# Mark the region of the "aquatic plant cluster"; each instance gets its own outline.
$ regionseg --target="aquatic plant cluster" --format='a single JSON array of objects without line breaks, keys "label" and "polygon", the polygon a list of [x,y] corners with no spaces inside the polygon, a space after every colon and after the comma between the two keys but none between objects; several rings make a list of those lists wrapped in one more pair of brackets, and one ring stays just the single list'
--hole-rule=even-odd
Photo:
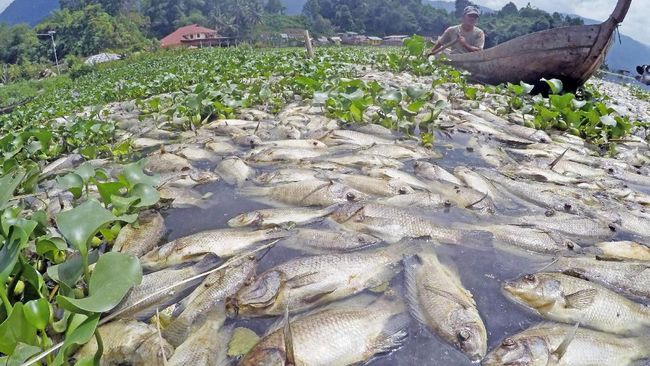
[{"label": "aquatic plant cluster", "polygon": [[[300,50],[211,49],[157,53],[107,65],[0,117],[0,299],[0,352],[14,365],[39,355],[49,365],[67,364],[72,354],[78,364],[120,363],[151,364],[156,362],[210,364],[242,356],[242,364],[354,364],[394,350],[406,342],[409,323],[414,318],[470,362],[487,357],[487,332],[482,320],[485,304],[475,300],[446,259],[438,260],[438,248],[494,249],[543,258],[563,256],[544,272],[504,284],[507,295],[549,321],[582,325],[577,331],[556,323],[526,330],[519,338],[506,340],[487,359],[497,365],[511,356],[506,343],[521,345],[539,333],[554,339],[541,351],[564,360],[574,357],[573,348],[558,350],[562,339],[592,348],[589,339],[598,339],[615,361],[647,358],[640,333],[649,316],[640,303],[648,301],[648,227],[648,167],[647,115],[626,113],[594,89],[565,95],[558,80],[549,80],[550,97],[531,96],[528,84],[488,87],[471,84],[462,72],[423,58],[425,40],[414,36],[400,49],[324,49],[309,61]],[[236,188],[238,196],[272,205],[229,218],[228,228],[218,227],[160,244],[166,232],[163,212],[184,208],[207,210],[216,202],[197,188],[208,183]],[[569,310],[536,307],[534,281],[559,287]],[[260,341],[251,330],[226,324],[235,319],[284,316],[286,324],[271,327]],[[625,318],[607,326],[599,316],[603,297],[622,309],[619,313],[639,319],[638,329]],[[291,248],[305,254],[280,263],[265,263],[264,251]],[[319,355],[311,352],[324,339],[342,339],[350,348],[340,347]],[[476,165],[442,164],[453,150],[471,156]],[[437,314],[457,314],[465,322],[446,324]],[[267,270],[255,276],[255,268],[264,262]],[[455,214],[452,224],[436,217]],[[579,274],[582,280],[559,272]]]}]

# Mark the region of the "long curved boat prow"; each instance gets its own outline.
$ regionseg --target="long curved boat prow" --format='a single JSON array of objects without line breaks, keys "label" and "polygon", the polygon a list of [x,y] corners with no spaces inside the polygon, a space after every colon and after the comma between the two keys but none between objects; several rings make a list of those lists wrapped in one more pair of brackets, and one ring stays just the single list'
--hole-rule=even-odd
[{"label": "long curved boat prow", "polygon": [[566,90],[574,90],[582,85],[600,68],[611,45],[615,29],[625,18],[629,10],[632,0],[619,0],[615,9],[609,19],[599,25],[588,25],[557,28],[525,35],[483,51],[463,54],[450,55],[447,62],[456,67],[469,71],[473,80],[484,83],[495,85],[508,82],[515,83],[524,82],[537,85],[541,78],[556,78],[562,80]]}]

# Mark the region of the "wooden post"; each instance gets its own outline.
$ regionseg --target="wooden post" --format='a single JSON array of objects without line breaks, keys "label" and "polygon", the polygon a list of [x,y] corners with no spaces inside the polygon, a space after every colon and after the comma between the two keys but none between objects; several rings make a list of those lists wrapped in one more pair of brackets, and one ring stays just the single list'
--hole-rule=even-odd
[{"label": "wooden post", "polygon": [[314,53],[308,29],[304,31],[305,46],[307,50],[307,57],[311,59],[312,58],[314,58]]}]

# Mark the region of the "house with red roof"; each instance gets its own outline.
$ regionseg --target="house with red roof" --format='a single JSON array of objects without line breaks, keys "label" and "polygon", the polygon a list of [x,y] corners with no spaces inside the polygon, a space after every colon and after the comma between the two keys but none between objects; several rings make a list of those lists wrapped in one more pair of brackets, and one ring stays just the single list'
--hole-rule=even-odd
[{"label": "house with red roof", "polygon": [[166,48],[171,48],[184,46],[191,47],[201,47],[224,46],[228,46],[232,43],[235,44],[233,38],[220,36],[216,30],[200,26],[197,24],[190,25],[181,27],[161,40],[161,47]]}]

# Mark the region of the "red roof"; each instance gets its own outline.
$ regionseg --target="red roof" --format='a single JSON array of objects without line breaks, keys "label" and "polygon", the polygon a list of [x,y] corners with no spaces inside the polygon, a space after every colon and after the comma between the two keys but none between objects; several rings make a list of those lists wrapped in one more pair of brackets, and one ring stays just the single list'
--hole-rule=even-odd
[{"label": "red roof", "polygon": [[161,47],[167,47],[178,46],[191,35],[208,34],[207,39],[218,37],[216,30],[211,29],[200,26],[196,24],[185,26],[178,29],[161,40]]}]

